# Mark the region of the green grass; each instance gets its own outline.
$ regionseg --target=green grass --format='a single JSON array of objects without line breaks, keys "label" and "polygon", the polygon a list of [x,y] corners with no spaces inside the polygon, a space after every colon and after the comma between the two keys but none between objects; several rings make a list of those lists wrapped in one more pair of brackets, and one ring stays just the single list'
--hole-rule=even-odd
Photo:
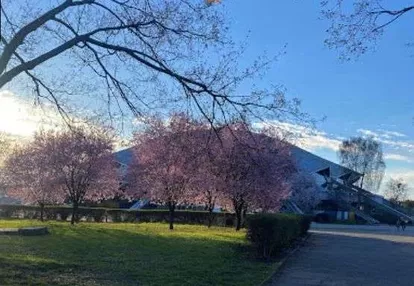
[{"label": "green grass", "polygon": [[0,236],[0,285],[258,285],[274,270],[275,264],[265,263],[257,260],[245,251],[239,251],[247,245],[244,231],[236,232],[232,229],[216,227],[208,229],[204,226],[184,225],[176,225],[175,231],[169,231],[167,224],[155,223],[128,224],[124,223],[82,223],[72,226],[65,222],[42,222],[26,220],[0,220],[0,228],[47,225],[51,233],[47,236],[38,237]]}]

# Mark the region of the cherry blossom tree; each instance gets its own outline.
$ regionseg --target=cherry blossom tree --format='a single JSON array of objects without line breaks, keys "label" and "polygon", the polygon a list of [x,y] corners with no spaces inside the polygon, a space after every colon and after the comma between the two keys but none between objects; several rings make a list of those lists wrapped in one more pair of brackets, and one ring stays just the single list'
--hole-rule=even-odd
[{"label": "cherry blossom tree", "polygon": [[295,165],[291,158],[288,145],[278,139],[270,137],[264,134],[252,132],[247,124],[241,122],[237,122],[231,125],[223,127],[220,131],[220,136],[221,148],[217,148],[215,159],[216,170],[215,175],[220,178],[222,184],[221,188],[224,193],[226,198],[231,202],[231,206],[236,215],[236,230],[240,229],[242,224],[243,214],[249,209],[253,211],[276,211],[280,206],[282,200],[289,194],[288,179],[296,170]]},{"label": "cherry blossom tree", "polygon": [[191,185],[194,195],[194,200],[197,204],[204,205],[208,213],[208,220],[207,225],[210,229],[214,219],[214,209],[219,206],[221,207],[230,205],[230,203],[222,189],[222,177],[217,175],[221,171],[215,164],[215,159],[217,155],[217,148],[221,148],[221,145],[216,143],[218,143],[216,135],[212,130],[198,130],[197,132],[193,132],[190,141],[193,150],[195,150],[197,155],[195,160],[197,160],[196,166],[197,170],[193,174],[191,181]]},{"label": "cherry blossom tree", "polygon": [[44,205],[51,204],[62,203],[64,200],[64,194],[60,192],[54,169],[50,166],[50,155],[47,142],[45,140],[44,133],[36,133],[34,140],[25,146],[15,149],[7,159],[4,167],[7,187],[9,196],[19,199],[28,204],[36,204],[40,206],[40,220],[43,221],[44,215]]},{"label": "cherry blossom tree", "polygon": [[10,142],[7,137],[7,136],[4,132],[0,132],[0,195],[2,195],[4,191],[5,185],[5,179],[4,166],[4,162],[9,152],[10,148]]},{"label": "cherry blossom tree", "polygon": [[290,194],[289,199],[297,205],[300,209],[306,213],[310,212],[320,201],[320,191],[321,187],[316,184],[315,178],[311,174],[303,172],[304,171],[300,171],[293,175],[290,181],[290,190],[291,190]]},{"label": "cherry blossom tree", "polygon": [[133,186],[129,192],[134,197],[142,198],[146,197],[156,202],[167,206],[170,214],[169,221],[169,227],[172,231],[174,227],[174,213],[177,205],[189,203],[195,198],[194,191],[194,187],[191,183],[194,172],[197,171],[197,154],[191,145],[192,132],[200,125],[183,114],[175,114],[166,122],[160,118],[153,118],[147,127],[144,131],[135,134],[135,139],[134,158],[129,171],[129,181]]},{"label": "cherry blossom tree", "polygon": [[95,130],[90,127],[74,127],[69,130],[56,132],[47,132],[44,139],[47,145],[47,149],[51,166],[54,170],[54,174],[62,192],[72,204],[72,213],[71,224],[75,223],[79,205],[85,201],[99,201],[114,197],[119,191],[119,180],[115,160],[112,154],[112,140],[105,134],[99,130]]}]

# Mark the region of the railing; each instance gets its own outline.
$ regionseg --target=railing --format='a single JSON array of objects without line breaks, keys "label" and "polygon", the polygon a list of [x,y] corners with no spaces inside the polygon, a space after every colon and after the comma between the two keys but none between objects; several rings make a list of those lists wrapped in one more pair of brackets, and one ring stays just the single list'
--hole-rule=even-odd
[{"label": "railing", "polygon": [[339,186],[343,189],[346,189],[359,195],[360,195],[374,203],[384,208],[395,215],[406,219],[412,221],[413,219],[412,217],[388,205],[384,203],[379,202],[372,198],[372,194],[369,192],[363,189],[356,186],[348,186],[341,183],[335,180],[332,182]]},{"label": "railing", "polygon": [[354,211],[356,215],[360,217],[366,221],[367,223],[372,224],[378,224],[379,222],[379,221],[365,213],[359,210],[355,209]]}]

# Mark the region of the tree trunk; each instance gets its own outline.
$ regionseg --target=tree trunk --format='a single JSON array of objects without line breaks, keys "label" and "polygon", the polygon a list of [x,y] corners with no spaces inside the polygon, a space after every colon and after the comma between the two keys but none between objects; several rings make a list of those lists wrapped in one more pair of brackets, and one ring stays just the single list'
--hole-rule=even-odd
[{"label": "tree trunk", "polygon": [[241,220],[242,218],[241,226],[245,227],[245,225],[247,214],[247,206],[246,204],[243,208],[242,215]]},{"label": "tree trunk", "polygon": [[242,213],[241,208],[240,210],[236,210],[236,231],[239,231],[241,228]]},{"label": "tree trunk", "polygon": [[174,218],[175,204],[171,203],[167,204],[169,205],[169,229],[172,230],[174,229]]},{"label": "tree trunk", "polygon": [[43,223],[44,219],[44,205],[43,203],[39,203],[40,209],[40,221],[42,221]]},{"label": "tree trunk", "polygon": [[215,208],[210,206],[209,208],[208,221],[208,228],[210,228],[214,219],[213,214],[213,209]]},{"label": "tree trunk", "polygon": [[233,206],[235,211],[236,219],[236,231],[238,231],[241,229],[242,223],[242,214],[244,207],[244,200],[240,199],[241,200],[234,199],[233,202]]},{"label": "tree trunk", "polygon": [[74,224],[76,221],[76,217],[78,208],[78,204],[77,202],[73,202],[72,214],[71,221],[71,225],[75,225]]}]

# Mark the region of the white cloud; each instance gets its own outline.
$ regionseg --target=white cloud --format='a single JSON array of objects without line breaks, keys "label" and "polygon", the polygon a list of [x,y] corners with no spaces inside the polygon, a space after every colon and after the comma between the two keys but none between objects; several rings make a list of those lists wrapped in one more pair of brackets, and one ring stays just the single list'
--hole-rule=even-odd
[{"label": "white cloud", "polygon": [[368,136],[372,136],[376,140],[381,143],[386,147],[396,150],[406,151],[410,153],[414,153],[414,142],[410,140],[404,139],[407,135],[396,131],[392,131],[381,129],[375,131],[364,129],[358,129],[357,132],[363,135]]},{"label": "white cloud", "polygon": [[375,132],[371,130],[363,129],[357,129],[357,132],[367,136],[379,137],[381,136],[380,134]]},{"label": "white cloud", "polygon": [[380,131],[385,135],[383,136],[394,137],[407,137],[407,135],[396,131],[392,131],[381,129],[378,130]]},{"label": "white cloud", "polygon": [[341,142],[341,139],[329,135],[325,132],[312,129],[308,127],[296,124],[276,121],[270,121],[272,122],[260,123],[256,123],[254,126],[258,128],[267,127],[271,127],[273,132],[274,133],[285,138],[290,142],[309,151],[314,151],[320,149],[328,149],[333,151],[337,151]]},{"label": "white cloud", "polygon": [[[47,130],[67,127],[67,123],[63,119],[61,115],[51,106],[45,105],[41,107],[35,105],[24,99],[20,98],[11,92],[9,91],[0,91],[0,132],[12,137],[19,141],[23,141],[30,138],[34,133],[40,129]],[[126,138],[114,132],[114,145],[115,150],[123,148],[129,144],[130,138]],[[101,124],[95,124],[87,121],[78,116],[73,116],[69,115],[67,119],[71,121],[71,124],[79,125],[88,124],[88,126],[94,125],[99,128]]]},{"label": "white cloud", "polygon": [[406,137],[408,136],[404,134],[396,131],[392,131],[383,129],[379,129],[375,131],[361,128],[362,129],[357,129],[357,132],[367,136],[372,136],[376,138],[390,139],[395,138],[401,138]]},{"label": "white cloud", "polygon": [[386,153],[385,155],[384,153],[384,159],[386,160],[401,161],[410,163],[414,161],[413,160],[407,156],[406,156],[399,154],[390,153]]}]

